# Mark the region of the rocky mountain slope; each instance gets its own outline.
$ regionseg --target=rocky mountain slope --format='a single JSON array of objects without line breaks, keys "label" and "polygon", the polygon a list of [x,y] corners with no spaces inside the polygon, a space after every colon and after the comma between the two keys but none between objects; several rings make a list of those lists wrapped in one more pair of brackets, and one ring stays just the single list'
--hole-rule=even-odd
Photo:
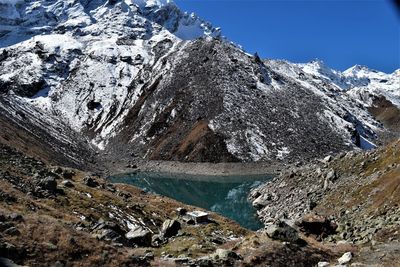
[{"label": "rocky mountain slope", "polygon": [[400,201],[399,197],[400,181],[400,140],[385,147],[368,152],[358,153],[351,152],[339,154],[335,157],[329,156],[319,162],[300,167],[291,167],[271,181],[253,190],[251,194],[253,205],[259,209],[258,214],[268,228],[278,221],[285,221],[313,236],[324,244],[353,244],[357,246],[356,258],[366,266],[399,266],[400,260],[398,252],[400,248],[400,219],[399,209]]},{"label": "rocky mountain slope", "polygon": [[[72,166],[85,165],[88,158],[94,163],[118,161],[125,165],[137,159],[154,159],[205,162],[268,161],[297,161],[359,147],[370,148],[384,140],[398,136],[398,128],[392,126],[399,121],[380,116],[386,108],[378,104],[376,113],[370,111],[381,97],[395,112],[399,112],[399,72],[386,74],[357,66],[342,73],[328,68],[319,61],[303,64],[272,60],[261,60],[256,56],[249,55],[222,37],[220,31],[193,14],[184,13],[171,1],[97,0],[73,1],[0,1],[0,111],[6,122],[1,122],[33,140],[45,143],[42,147],[28,153],[54,155]],[[2,134],[9,144],[21,146],[21,141]]]}]

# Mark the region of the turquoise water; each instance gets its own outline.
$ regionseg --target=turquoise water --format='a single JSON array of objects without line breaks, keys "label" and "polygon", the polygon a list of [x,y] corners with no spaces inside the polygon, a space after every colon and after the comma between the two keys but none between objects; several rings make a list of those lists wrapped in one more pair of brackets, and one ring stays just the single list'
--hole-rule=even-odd
[{"label": "turquoise water", "polygon": [[234,220],[244,227],[253,230],[257,230],[263,226],[256,216],[256,211],[247,199],[250,189],[259,185],[263,182],[272,178],[272,176],[266,175],[240,176],[209,176],[157,173],[147,173],[140,172],[116,176],[109,178],[111,182],[130,184],[141,188],[146,191],[166,196],[187,204],[197,206],[220,214]]}]

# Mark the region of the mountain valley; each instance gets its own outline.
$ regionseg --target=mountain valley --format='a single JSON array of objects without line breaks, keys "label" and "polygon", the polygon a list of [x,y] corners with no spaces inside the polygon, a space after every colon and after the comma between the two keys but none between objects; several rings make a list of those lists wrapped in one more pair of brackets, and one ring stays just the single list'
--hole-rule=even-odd
[{"label": "mountain valley", "polygon": [[[358,65],[343,71],[333,70],[319,60],[303,63],[293,63],[285,60],[265,59],[250,54],[224,36],[223,31],[195,15],[182,11],[170,0],[0,0],[0,266],[15,266],[400,266],[399,250],[400,118],[400,69],[389,74]],[[252,231],[221,215],[122,183],[110,183],[110,175],[142,172],[189,175],[198,174],[216,177],[234,175],[272,175],[274,179],[250,190],[249,198],[264,226],[259,231]],[[208,213],[207,222],[199,223],[185,215],[195,211]]]}]

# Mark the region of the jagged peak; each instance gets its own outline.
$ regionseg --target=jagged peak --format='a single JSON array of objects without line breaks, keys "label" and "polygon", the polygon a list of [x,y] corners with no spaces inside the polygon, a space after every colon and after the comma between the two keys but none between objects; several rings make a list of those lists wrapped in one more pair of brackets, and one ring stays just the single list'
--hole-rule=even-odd
[{"label": "jagged peak", "polygon": [[170,4],[175,5],[175,3],[171,0],[125,0],[125,2],[129,3],[133,3],[137,5],[142,8],[143,8],[162,7]]},{"label": "jagged peak", "polygon": [[395,76],[399,76],[400,78],[400,69],[396,69],[392,74]]},{"label": "jagged peak", "polygon": [[[116,33],[120,35],[127,35],[136,29],[138,30],[138,38],[146,39],[158,33],[160,29],[164,28],[181,40],[190,40],[205,36],[221,37],[221,30],[212,26],[209,22],[205,21],[193,13],[184,12],[171,0],[99,0],[65,1],[61,0],[51,1],[22,1],[20,5],[18,0],[0,0],[0,21],[0,47],[10,46],[38,35],[57,33],[79,29],[84,33],[98,36],[104,33],[107,38]],[[146,31],[140,31],[141,26]],[[137,24],[141,21],[141,25]]]},{"label": "jagged peak", "polygon": [[306,63],[302,63],[298,64],[300,67],[308,69],[312,69],[320,73],[325,73],[329,72],[329,73],[333,72],[337,72],[336,71],[329,67],[323,60],[319,59],[314,59]]},{"label": "jagged peak", "polygon": [[[355,65],[344,71],[343,72],[344,75],[347,76],[375,76],[390,75],[390,73],[384,73],[386,72],[376,70],[364,65]],[[392,74],[396,75],[396,71],[399,71],[399,69],[395,71]]]},{"label": "jagged peak", "polygon": [[361,65],[357,64],[347,69],[342,73],[347,74],[353,74],[357,73],[361,71],[372,71],[371,69],[364,65]]},{"label": "jagged peak", "polygon": [[326,65],[323,60],[317,58],[315,59],[314,59],[307,63],[305,64],[309,64],[314,65],[320,67],[326,67]]}]

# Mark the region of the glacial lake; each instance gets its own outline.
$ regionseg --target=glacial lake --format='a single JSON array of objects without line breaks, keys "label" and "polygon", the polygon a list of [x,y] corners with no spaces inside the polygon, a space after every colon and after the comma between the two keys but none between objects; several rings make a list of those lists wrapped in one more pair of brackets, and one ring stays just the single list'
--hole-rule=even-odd
[{"label": "glacial lake", "polygon": [[247,198],[251,189],[272,178],[272,175],[251,175],[229,176],[210,176],[162,173],[136,172],[138,173],[127,174],[109,177],[109,180],[114,183],[121,183],[133,185],[144,190],[144,191],[166,196],[187,204],[200,207],[220,214],[237,222],[244,227],[251,230],[257,230],[263,227],[262,223],[257,219],[256,212]]}]

